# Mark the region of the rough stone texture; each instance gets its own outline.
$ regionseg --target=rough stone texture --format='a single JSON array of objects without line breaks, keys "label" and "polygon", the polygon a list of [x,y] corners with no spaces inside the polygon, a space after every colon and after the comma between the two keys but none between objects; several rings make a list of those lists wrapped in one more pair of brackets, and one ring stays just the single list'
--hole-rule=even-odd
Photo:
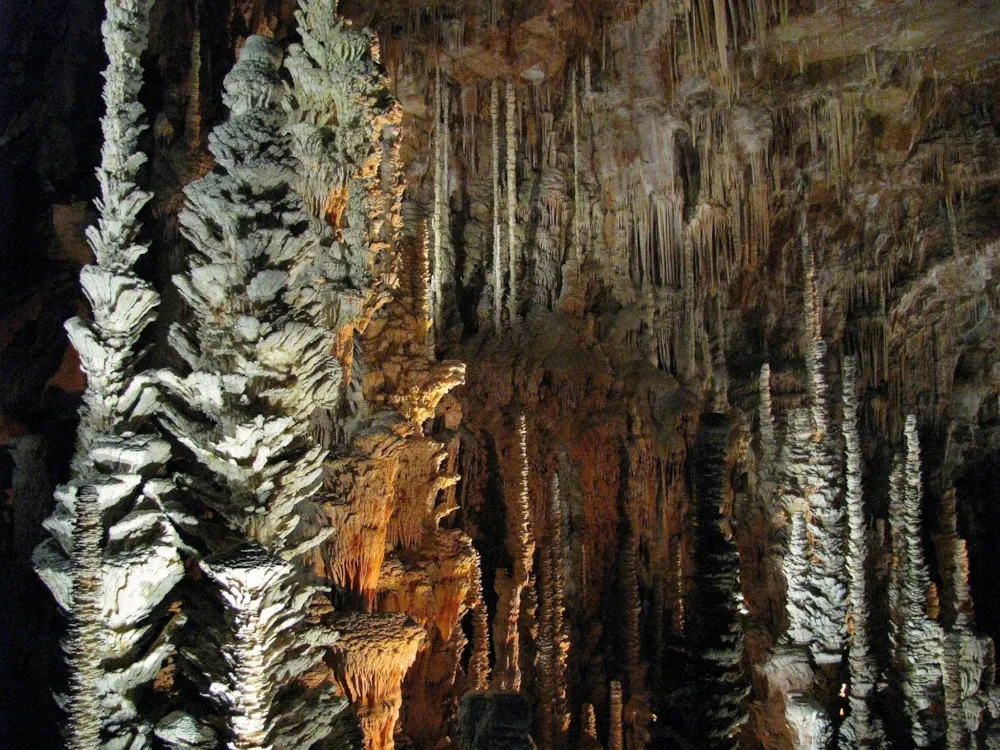
[{"label": "rough stone texture", "polygon": [[[518,651],[491,655],[515,670],[532,706],[556,701],[551,628],[561,606],[551,590],[549,487],[558,474],[563,501],[568,733],[551,733],[554,746],[609,744],[610,685],[621,687],[621,742],[704,747],[672,700],[677,663],[698,659],[696,620],[704,550],[693,448],[703,412],[725,413],[731,426],[718,524],[737,551],[750,714],[736,738],[742,748],[792,747],[786,716],[802,729],[799,744],[821,743],[842,708],[859,719],[853,688],[840,698],[861,566],[870,612],[870,666],[883,676],[869,701],[892,746],[910,746],[914,721],[940,720],[931,733],[954,746],[989,742],[997,706],[987,637],[1000,635],[995,542],[1000,412],[997,408],[997,8],[986,2],[777,3],[770,0],[492,3],[343,1],[339,10],[377,35],[336,22],[328,46],[349,54],[302,66],[301,80],[388,71],[370,103],[338,102],[329,80],[314,87],[315,106],[367,127],[342,134],[353,155],[336,167],[339,120],[297,119],[300,154],[316,163],[295,178],[321,248],[288,303],[323,311],[342,373],[334,405],[315,410],[310,431],[333,455],[325,462],[317,523],[344,529],[316,547],[307,565],[326,578],[339,611],[411,610],[427,639],[402,687],[398,743],[430,748],[458,739],[458,705],[465,688],[485,686],[486,625],[497,626],[497,571],[515,571],[520,546],[505,537],[522,478],[517,416],[528,428],[528,516],[536,560],[500,639]],[[166,362],[165,325],[184,320],[168,276],[180,270],[176,221],[181,187],[213,168],[205,137],[222,116],[220,86],[243,39],[258,30],[284,41],[295,22],[291,1],[235,0],[231,3],[158,3],[152,22],[149,84],[152,278],[164,296],[152,355]],[[69,165],[93,160],[60,123],[89,120],[65,50],[85,57],[96,15],[71,0],[74,35],[54,53],[46,86],[59,92],[3,124],[6,152],[56,187],[51,199],[25,179],[24,226],[50,259],[75,258],[76,204],[91,191]],[[36,290],[5,300],[2,354],[14,387],[3,396],[2,434],[55,432],[42,391],[53,372],[65,387],[75,362],[54,334],[27,345],[32,328],[55,329],[56,272],[38,270]],[[943,633],[941,686],[925,710],[905,667],[904,609]],[[904,533],[906,483],[889,481],[909,413],[920,431],[922,484],[918,529]],[[847,355],[855,356],[857,447],[843,403]],[[922,539],[927,573],[907,585],[907,537]],[[856,496],[859,477],[869,562],[858,563]],[[548,708],[534,712],[531,733],[545,745],[556,722]],[[306,111],[304,91],[283,99],[292,120]],[[332,3],[315,1],[302,7],[333,23]],[[306,52],[326,31],[292,36]],[[51,231],[32,230],[54,202]],[[478,641],[466,675],[467,633]],[[960,617],[975,602],[978,630]],[[66,461],[50,451],[56,479]],[[12,76],[22,103],[25,75]]]}]

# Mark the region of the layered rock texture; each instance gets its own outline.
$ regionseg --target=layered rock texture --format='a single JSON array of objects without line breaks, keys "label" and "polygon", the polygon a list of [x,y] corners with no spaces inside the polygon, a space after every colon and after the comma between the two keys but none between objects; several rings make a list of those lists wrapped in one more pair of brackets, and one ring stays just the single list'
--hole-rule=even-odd
[{"label": "layered rock texture", "polygon": [[0,746],[97,748],[657,748],[986,748],[1000,746],[994,643],[1000,635],[995,528],[1000,520],[1000,296],[1000,9],[988,1],[629,0],[500,2],[355,0],[42,0],[27,13],[0,10],[10,95],[0,106],[0,241],[7,250],[0,279],[0,434],[5,502],[0,650],[6,663]]}]

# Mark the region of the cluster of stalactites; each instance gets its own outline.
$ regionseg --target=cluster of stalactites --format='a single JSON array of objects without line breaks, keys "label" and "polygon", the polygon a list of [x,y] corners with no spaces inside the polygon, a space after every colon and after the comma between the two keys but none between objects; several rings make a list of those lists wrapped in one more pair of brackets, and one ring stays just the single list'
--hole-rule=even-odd
[{"label": "cluster of stalactites", "polygon": [[416,658],[419,650],[425,643],[425,630],[404,614],[389,613],[385,614],[350,614],[337,619],[337,626],[342,634],[333,651],[333,668],[358,716],[364,738],[364,750],[392,750],[394,743],[393,735],[402,702],[402,683],[406,673]]}]

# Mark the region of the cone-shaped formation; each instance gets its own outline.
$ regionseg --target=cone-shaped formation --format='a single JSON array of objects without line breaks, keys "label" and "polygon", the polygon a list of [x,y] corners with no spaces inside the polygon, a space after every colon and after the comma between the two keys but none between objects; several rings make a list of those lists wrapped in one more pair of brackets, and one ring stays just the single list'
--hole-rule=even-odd
[{"label": "cone-shaped formation", "polygon": [[180,216],[183,233],[195,250],[190,270],[174,279],[193,314],[186,325],[174,324],[169,338],[192,372],[183,378],[162,372],[158,377],[169,397],[162,410],[164,426],[191,452],[194,462],[184,481],[192,497],[218,516],[231,533],[289,557],[322,541],[330,529],[303,524],[301,503],[319,486],[324,452],[309,435],[309,420],[313,410],[336,399],[336,381],[329,376],[338,367],[329,355],[333,336],[307,313],[287,302],[288,288],[316,245],[302,201],[292,192],[288,184],[298,166],[288,149],[288,139],[281,134],[283,118],[278,108],[280,52],[265,37],[250,37],[241,51],[240,60],[227,77],[225,99],[232,116],[210,134],[210,149],[223,169],[191,184],[186,190],[189,203]]},{"label": "cone-shaped formation", "polygon": [[424,629],[403,614],[353,614],[338,618],[335,626],[342,634],[334,649],[333,669],[358,715],[364,737],[364,750],[391,750],[394,746],[393,735],[402,702],[401,688],[403,679],[425,641]]},{"label": "cone-shaped formation", "polygon": [[324,244],[326,261],[345,264],[354,287],[363,291],[370,283],[378,255],[388,248],[389,237],[399,229],[397,187],[386,182],[396,182],[396,175],[388,175],[383,159],[395,160],[401,112],[394,98],[389,95],[388,82],[379,64],[377,43],[370,30],[359,31],[337,14],[337,0],[300,0],[296,15],[301,43],[290,46],[286,66],[293,80],[284,104],[289,116],[293,152],[303,166],[297,172],[295,185],[313,215],[323,218],[330,224],[343,247]]},{"label": "cone-shaped formation", "polygon": [[907,718],[910,722],[911,736],[916,747],[928,747],[942,735],[940,719],[934,715],[934,706],[942,697],[943,632],[939,624],[928,614],[932,600],[936,600],[936,593],[932,587],[923,548],[922,489],[919,442],[915,415],[909,415],[906,420],[904,436],[906,445],[902,471],[902,493],[893,499],[900,507],[893,515],[901,531],[893,539],[900,547],[893,549],[899,576],[899,617],[901,625],[898,633],[896,666],[899,674]]},{"label": "cone-shaped formation", "polygon": [[278,109],[280,52],[271,40],[253,35],[242,48],[238,62],[225,80],[230,119],[213,130],[208,142],[221,170],[187,186],[188,205],[180,216],[183,234],[194,248],[189,271],[174,280],[192,312],[187,324],[172,327],[171,342],[191,370],[184,378],[167,372],[155,375],[167,395],[160,407],[164,426],[191,455],[180,476],[191,508],[205,519],[192,529],[203,549],[224,551],[204,564],[204,572],[221,594],[221,609],[201,585],[201,598],[191,617],[213,624],[189,629],[187,652],[194,678],[221,716],[213,718],[232,747],[306,747],[330,733],[339,706],[331,681],[304,677],[317,666],[333,635],[327,626],[305,621],[306,611],[315,594],[282,559],[288,560],[322,542],[332,531],[319,517],[310,498],[319,484],[325,453],[309,432],[312,410],[335,399],[337,363],[331,358],[332,336],[309,311],[289,302],[292,281],[316,249],[305,207],[288,185],[298,166],[282,133],[284,118]]},{"label": "cone-shaped formation", "polygon": [[262,748],[309,748],[329,734],[346,703],[333,697],[330,683],[311,689],[302,689],[308,672],[315,670],[324,652],[338,640],[335,632],[327,627],[302,627],[311,600],[319,589],[298,583],[295,567],[256,544],[245,544],[228,553],[202,561],[201,568],[217,590],[222,607],[200,607],[194,617],[195,628],[185,652],[202,671],[201,687],[227,721],[223,732],[228,748],[243,750]]},{"label": "cone-shaped formation", "polygon": [[65,645],[71,668],[70,677],[68,747],[93,748],[127,741],[145,747],[150,741],[151,721],[138,713],[135,703],[138,692],[150,684],[173,649],[170,638],[183,618],[164,613],[165,600],[184,573],[177,549],[179,543],[167,511],[173,484],[156,476],[169,455],[169,445],[155,438],[102,436],[89,441],[93,477],[76,479],[56,490],[56,510],[44,525],[54,535],[35,550],[35,567],[61,607],[70,613],[70,626]]},{"label": "cone-shaped formation", "polygon": [[884,731],[879,717],[874,713],[871,705],[877,674],[871,647],[869,624],[870,613],[865,578],[870,559],[862,487],[862,460],[858,424],[856,384],[856,361],[852,356],[844,360],[843,399],[843,432],[845,448],[846,480],[846,499],[848,526],[848,543],[847,566],[849,577],[848,599],[851,628],[849,651],[849,667],[850,671],[848,716],[840,728],[840,746],[844,748],[879,748],[885,741]]},{"label": "cone-shaped formation", "polygon": [[86,234],[96,260],[81,271],[81,284],[93,311],[93,320],[73,318],[66,323],[70,339],[80,356],[81,367],[87,376],[74,467],[79,472],[91,464],[87,448],[91,438],[116,431],[127,416],[120,402],[137,365],[135,347],[144,329],[151,321],[160,296],[135,273],[135,265],[148,248],[137,239],[141,229],[138,215],[152,195],[137,186],[137,174],[147,158],[138,148],[139,137],[147,127],[139,97],[144,78],[140,59],[146,48],[151,0],[107,0],[102,32],[108,59],[103,96],[107,109],[102,121],[103,143],[101,165],[97,171],[102,196],[96,201],[100,214],[97,226],[89,227]]},{"label": "cone-shaped formation", "polygon": [[125,394],[138,363],[137,343],[153,316],[160,297],[134,270],[147,247],[139,241],[139,213],[151,197],[135,183],[146,156],[137,149],[145,111],[138,98],[144,78],[140,59],[146,48],[150,5],[149,0],[107,0],[102,32],[109,63],[105,73],[102,159],[97,174],[102,196],[96,201],[101,218],[86,233],[96,261],[81,271],[81,285],[92,309],[93,319],[72,318],[65,325],[87,379],[72,465],[73,480],[57,490],[55,511],[44,525],[54,535],[38,547],[33,558],[37,570],[71,620],[65,644],[69,667],[67,747],[77,750],[122,746],[147,747],[151,740],[151,720],[136,709],[137,694],[148,688],[173,649],[170,638],[181,618],[167,615],[164,601],[183,574],[175,533],[163,504],[173,485],[156,477],[170,454],[165,442],[131,432],[141,426],[132,413]]}]

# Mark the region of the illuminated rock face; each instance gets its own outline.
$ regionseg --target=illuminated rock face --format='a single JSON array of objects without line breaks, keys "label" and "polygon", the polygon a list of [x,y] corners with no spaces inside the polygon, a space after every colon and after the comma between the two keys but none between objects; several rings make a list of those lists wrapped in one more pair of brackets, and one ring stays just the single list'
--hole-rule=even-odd
[{"label": "illuminated rock face", "polygon": [[[993,489],[987,479],[1000,439],[998,328],[998,15],[988,3],[780,3],[745,0],[508,3],[275,0],[145,4],[108,2],[108,101],[94,262],[80,276],[93,319],[68,324],[88,381],[77,452],[35,562],[69,615],[71,746],[401,746],[421,748],[534,741],[541,750],[606,747],[970,747],[995,745],[1000,701],[994,682]],[[73,154],[65,122],[87,93],[77,63],[95,19],[71,2],[64,50],[40,49],[55,77],[0,131],[0,164],[19,162],[26,228],[52,226],[62,262],[78,257],[79,204],[47,205],[34,182],[60,200],[93,190],[71,172],[97,148]],[[16,372],[0,398],[0,433],[48,431],[59,384],[9,360],[61,354],[33,326],[53,315],[43,293],[28,304],[0,270],[6,298],[0,329],[0,370]],[[36,81],[33,58],[9,68],[17,91]],[[11,507],[21,513],[37,491],[21,478]],[[466,693],[483,708],[464,731],[461,708]],[[359,712],[364,741],[349,736],[346,702]],[[50,18],[57,3],[40,0],[24,18]],[[140,92],[154,128],[141,140]],[[17,50],[50,43],[35,29]],[[54,445],[50,476],[67,476]],[[41,255],[50,237],[27,230]]]},{"label": "illuminated rock face", "polygon": [[336,625],[341,635],[333,650],[334,671],[345,690],[359,719],[364,736],[365,750],[391,750],[395,747],[393,735],[402,702],[402,681],[425,639],[424,630],[404,614],[355,614],[336,619]]}]

